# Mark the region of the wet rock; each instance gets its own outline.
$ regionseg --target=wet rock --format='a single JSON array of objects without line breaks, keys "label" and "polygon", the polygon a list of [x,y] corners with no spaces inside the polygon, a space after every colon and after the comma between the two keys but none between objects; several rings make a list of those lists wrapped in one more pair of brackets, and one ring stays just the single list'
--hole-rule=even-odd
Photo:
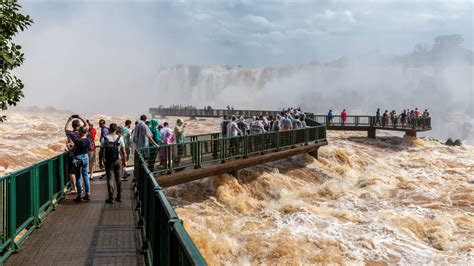
[{"label": "wet rock", "polygon": [[448,138],[445,144],[446,145],[450,146],[454,146],[454,141],[450,138]]},{"label": "wet rock", "polygon": [[461,146],[462,144],[461,140],[460,139],[456,139],[454,142],[454,146]]}]

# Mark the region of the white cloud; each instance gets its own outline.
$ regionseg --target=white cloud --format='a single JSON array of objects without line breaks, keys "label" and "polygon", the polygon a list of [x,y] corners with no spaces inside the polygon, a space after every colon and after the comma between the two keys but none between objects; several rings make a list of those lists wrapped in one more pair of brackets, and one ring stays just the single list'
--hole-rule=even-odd
[{"label": "white cloud", "polygon": [[246,20],[259,26],[263,28],[270,28],[273,26],[265,17],[252,15],[247,15],[243,18]]}]

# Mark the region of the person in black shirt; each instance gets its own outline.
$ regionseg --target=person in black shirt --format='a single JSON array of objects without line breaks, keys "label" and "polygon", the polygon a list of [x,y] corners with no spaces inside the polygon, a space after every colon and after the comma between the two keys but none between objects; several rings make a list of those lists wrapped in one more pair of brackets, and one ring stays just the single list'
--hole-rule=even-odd
[{"label": "person in black shirt", "polygon": [[[79,202],[83,200],[90,200],[90,180],[88,175],[89,161],[88,152],[91,145],[89,137],[87,139],[88,127],[79,127],[79,134],[78,138],[74,142],[74,153],[73,164],[75,168],[77,175],[76,185],[77,187],[77,197],[73,200]],[[85,195],[82,199],[82,182],[84,182],[85,190]]]}]

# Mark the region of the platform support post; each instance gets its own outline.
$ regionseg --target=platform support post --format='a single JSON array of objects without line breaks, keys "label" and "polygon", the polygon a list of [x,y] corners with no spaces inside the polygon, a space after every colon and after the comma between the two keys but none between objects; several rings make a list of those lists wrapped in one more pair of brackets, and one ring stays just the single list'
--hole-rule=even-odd
[{"label": "platform support post", "polygon": [[372,138],[375,139],[376,137],[376,128],[374,127],[372,128],[371,128],[367,131],[368,133],[368,138]]},{"label": "platform support post", "polygon": [[405,131],[405,136],[416,137],[417,137],[417,132],[414,130],[407,130],[409,131]]}]

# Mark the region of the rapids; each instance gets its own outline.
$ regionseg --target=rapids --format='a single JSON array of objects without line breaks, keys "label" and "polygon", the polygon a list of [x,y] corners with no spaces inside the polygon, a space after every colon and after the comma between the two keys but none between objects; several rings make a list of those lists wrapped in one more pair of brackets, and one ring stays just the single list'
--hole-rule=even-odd
[{"label": "rapids", "polygon": [[[234,177],[227,175],[216,176],[167,189],[167,194],[188,231],[210,265],[233,264],[394,264],[474,264],[474,147],[467,145],[460,147],[449,147],[432,138],[401,138],[379,132],[376,140],[366,138],[364,134],[352,132],[343,133],[330,131],[328,137],[330,144],[320,149],[318,159],[305,155],[242,170]],[[8,122],[0,124],[0,175],[7,173],[62,152],[64,148],[64,124],[68,114],[40,114],[8,113]],[[218,120],[214,119],[188,120],[187,135],[218,130]],[[125,119],[137,120],[131,116],[115,117],[96,115],[91,118],[97,128],[97,120],[102,118],[122,124]]]},{"label": "rapids", "polygon": [[374,140],[366,138],[365,134],[329,132],[329,145],[320,149],[319,159],[306,155],[243,170],[235,178],[228,175],[217,176],[167,189],[167,195],[172,198],[178,214],[184,221],[184,225],[210,265],[229,264],[362,264],[366,263],[437,264],[472,264],[474,260],[474,147],[468,146],[458,148],[448,147],[430,138],[412,139],[386,135]]}]

